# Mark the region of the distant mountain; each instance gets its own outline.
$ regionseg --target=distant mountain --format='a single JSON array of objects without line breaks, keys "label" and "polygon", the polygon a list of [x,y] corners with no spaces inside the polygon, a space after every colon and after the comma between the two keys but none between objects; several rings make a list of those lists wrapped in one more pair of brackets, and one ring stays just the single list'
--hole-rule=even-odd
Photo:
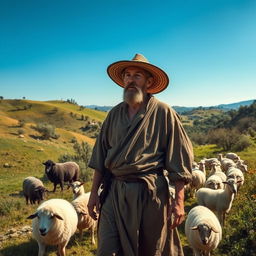
[{"label": "distant mountain", "polygon": [[[232,110],[232,109],[236,110],[239,109],[240,106],[247,106],[252,104],[256,99],[252,100],[250,100],[237,102],[228,104],[218,104],[220,105],[201,107],[203,106],[194,107],[176,106],[171,106],[179,113],[183,113],[196,109],[220,109],[226,111]],[[87,105],[86,108],[95,109],[93,110],[98,110],[106,112],[112,109],[113,106],[105,106],[91,105]]]},{"label": "distant mountain", "polygon": [[204,110],[211,109],[220,109],[224,111],[228,111],[233,109],[236,110],[240,108],[242,106],[248,106],[252,104],[256,99],[252,100],[250,100],[237,102],[228,104],[221,104],[213,106],[208,106],[204,107],[200,106],[196,107],[191,107],[177,106],[173,106],[174,109],[179,113],[183,113],[188,112],[192,110],[199,109],[206,109]]},{"label": "distant mountain", "polygon": [[105,106],[91,105],[87,105],[84,107],[92,109],[106,112],[113,108],[113,106]]},{"label": "distant mountain", "polygon": [[228,104],[222,104],[215,106],[218,108],[226,110],[237,109],[239,109],[240,106],[248,106],[252,104],[256,99],[252,100],[244,101],[242,101],[234,103]]}]

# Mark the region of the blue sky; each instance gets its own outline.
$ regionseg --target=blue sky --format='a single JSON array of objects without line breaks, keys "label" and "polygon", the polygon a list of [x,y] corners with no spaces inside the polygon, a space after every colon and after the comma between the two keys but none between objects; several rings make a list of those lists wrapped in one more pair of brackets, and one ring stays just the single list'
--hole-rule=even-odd
[{"label": "blue sky", "polygon": [[122,101],[122,89],[111,81],[106,74],[106,69],[109,64],[116,61],[130,59],[137,53],[145,55],[151,63],[160,67],[168,73],[171,82],[167,90],[155,96],[170,105],[189,106],[207,106],[247,100],[256,98],[256,1],[252,0],[157,0],[128,0],[89,1],[75,0],[0,0],[0,96],[11,99],[24,97],[34,100],[46,100],[75,99],[79,105],[114,105]]}]

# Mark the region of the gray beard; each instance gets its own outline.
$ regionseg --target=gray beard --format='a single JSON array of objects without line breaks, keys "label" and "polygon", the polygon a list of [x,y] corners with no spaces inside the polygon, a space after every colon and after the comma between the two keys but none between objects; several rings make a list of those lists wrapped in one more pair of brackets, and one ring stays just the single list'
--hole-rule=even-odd
[{"label": "gray beard", "polygon": [[123,99],[128,105],[132,105],[139,104],[143,102],[143,93],[141,89],[136,87],[136,89],[130,90],[124,89],[123,95]]}]

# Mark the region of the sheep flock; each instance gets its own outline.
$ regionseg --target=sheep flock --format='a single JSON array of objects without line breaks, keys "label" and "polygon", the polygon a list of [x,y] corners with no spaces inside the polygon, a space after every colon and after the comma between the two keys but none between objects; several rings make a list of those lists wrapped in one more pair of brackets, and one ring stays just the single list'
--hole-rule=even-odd
[{"label": "sheep flock", "polygon": [[192,169],[192,183],[185,187],[188,196],[196,197],[197,206],[193,207],[189,212],[185,222],[185,233],[190,246],[193,251],[193,255],[197,256],[204,255],[210,256],[212,251],[217,248],[223,236],[222,230],[225,224],[225,220],[226,214],[230,212],[233,202],[236,198],[237,194],[244,183],[244,175],[248,169],[244,161],[235,153],[229,152],[224,157],[221,153],[215,158],[205,158],[193,164]]},{"label": "sheep flock", "polygon": [[[243,160],[235,153],[227,153],[224,158],[221,153],[215,158],[205,158],[193,164],[192,169],[192,182],[185,187],[186,195],[195,199],[197,205],[190,209],[185,221],[185,234],[190,247],[191,247],[195,256],[206,255],[210,256],[212,251],[218,247],[223,237],[223,227],[225,224],[225,217],[232,207],[232,204],[245,180],[244,175],[247,170],[247,166]],[[70,196],[70,200],[66,200],[62,198],[55,198],[47,200],[46,198],[49,191],[44,187],[42,180],[31,176],[25,178],[22,185],[23,193],[27,203],[33,204],[38,203],[39,205],[36,211],[27,218],[32,220],[32,233],[34,238],[38,244],[38,256],[43,256],[47,245],[57,245],[58,255],[62,256],[66,255],[66,247],[73,235],[78,230],[81,240],[83,237],[83,229],[89,229],[91,238],[91,244],[95,246],[95,231],[98,223],[89,216],[87,206],[90,194],[90,192],[85,193],[82,181],[79,180],[79,167],[75,162],[57,163],[49,160],[43,163],[45,166],[45,175],[54,186],[52,193],[56,191],[57,186],[59,184],[62,192],[66,184],[68,189],[71,188]],[[170,194],[175,194],[175,189],[174,191],[170,190]]]}]

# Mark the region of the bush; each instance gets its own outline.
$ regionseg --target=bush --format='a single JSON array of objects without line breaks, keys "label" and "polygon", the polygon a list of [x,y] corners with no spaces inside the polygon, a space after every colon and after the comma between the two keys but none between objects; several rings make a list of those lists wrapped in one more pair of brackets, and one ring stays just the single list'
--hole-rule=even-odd
[{"label": "bush", "polygon": [[19,120],[18,126],[20,127],[24,127],[25,123],[25,121],[23,120]]},{"label": "bush", "polygon": [[51,139],[49,138],[58,139],[59,137],[59,135],[55,134],[55,127],[49,124],[41,123],[39,123],[35,128],[38,132],[42,134],[42,139]]},{"label": "bush", "polygon": [[242,151],[251,145],[252,143],[249,137],[245,135],[241,135],[239,138],[232,147],[232,150],[237,151]]},{"label": "bush", "polygon": [[216,144],[219,147],[221,147],[225,150],[223,151],[228,151],[232,149],[239,139],[241,135],[240,134],[236,129],[229,129],[219,128],[221,129],[217,129],[209,131],[207,138],[208,143],[212,144]]},{"label": "bush", "polygon": [[25,130],[23,129],[18,129],[17,133],[18,131],[18,135],[22,135],[25,134]]}]

